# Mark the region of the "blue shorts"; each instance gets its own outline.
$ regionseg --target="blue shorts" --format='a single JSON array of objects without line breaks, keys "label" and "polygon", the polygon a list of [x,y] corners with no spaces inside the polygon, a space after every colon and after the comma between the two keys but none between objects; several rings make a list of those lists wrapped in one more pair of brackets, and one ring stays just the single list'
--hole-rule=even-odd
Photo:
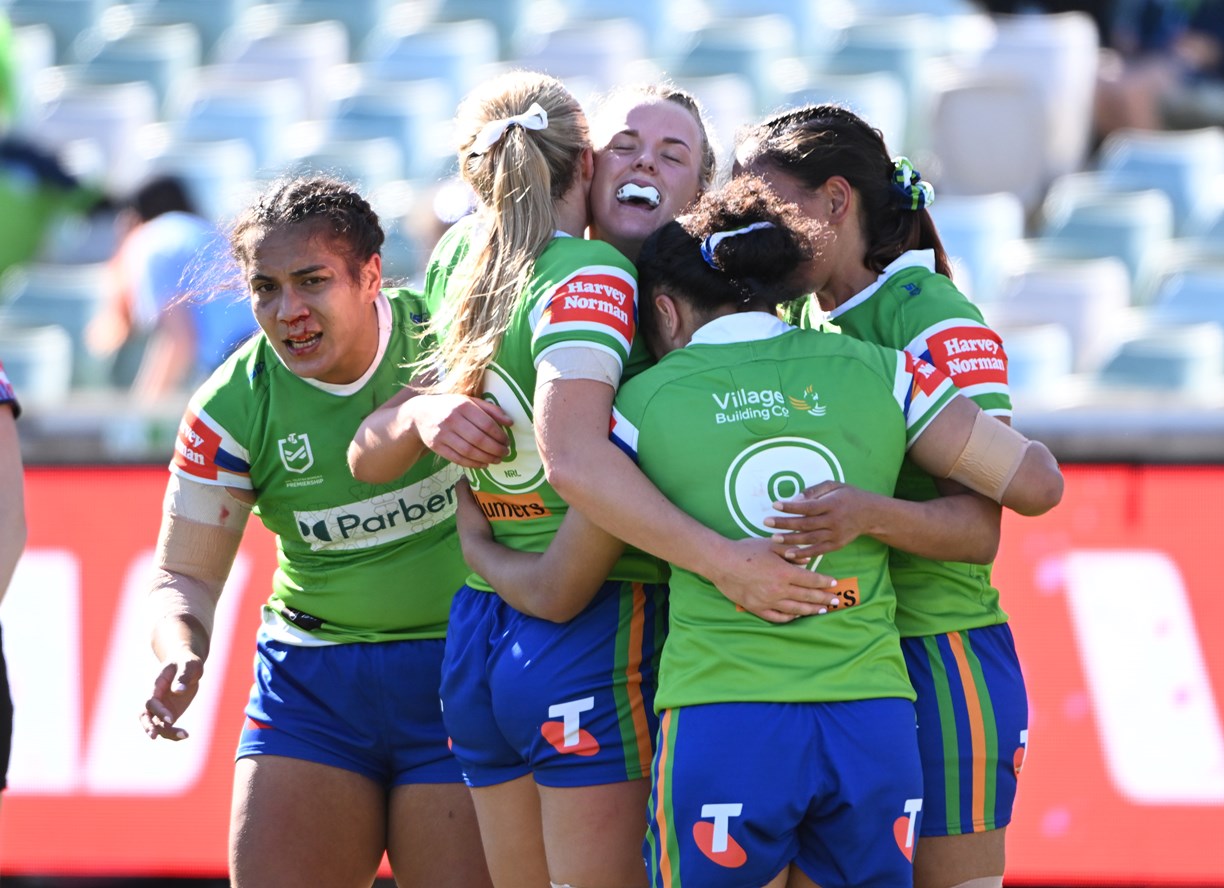
[{"label": "blue shorts", "polygon": [[459,766],[447,745],[438,692],[444,640],[436,639],[310,646],[286,644],[260,633],[255,662],[255,676],[236,757],[267,754],[311,761],[363,774],[381,785],[456,783],[462,780]]},{"label": "blue shorts", "polygon": [[663,712],[650,807],[650,824],[644,850],[653,886],[713,888],[763,885],[793,862],[823,888],[901,888],[912,885],[912,858],[922,814],[922,787],[912,704],[906,699],[888,698],[859,701],[816,703],[721,703],[677,708]]},{"label": "blue shorts", "polygon": [[494,786],[530,773],[540,785],[565,787],[607,784],[649,777],[657,720],[653,708],[658,656],[666,625],[666,587],[610,580],[603,585],[587,608],[570,622],[559,624],[523,615],[494,594],[465,586],[456,593],[451,608],[441,691],[445,723],[468,786]]},{"label": "blue shorts", "polygon": [[1018,775],[1024,760],[1028,731],[1028,705],[1024,681],[1010,629],[1006,623],[959,632],[901,639],[909,675],[917,694],[918,737],[924,777],[925,795],[922,836],[939,836],[981,832],[1005,827],[1011,820]]}]

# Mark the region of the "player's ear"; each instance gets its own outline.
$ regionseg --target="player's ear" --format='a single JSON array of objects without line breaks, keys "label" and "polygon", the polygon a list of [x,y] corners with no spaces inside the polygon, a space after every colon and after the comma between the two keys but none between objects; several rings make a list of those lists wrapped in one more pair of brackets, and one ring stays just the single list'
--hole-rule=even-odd
[{"label": "player's ear", "polygon": [[848,180],[841,176],[831,176],[821,187],[825,191],[829,204],[829,216],[831,221],[841,221],[848,213],[853,211],[854,201],[854,191]]},{"label": "player's ear", "polygon": [[657,326],[660,332],[669,342],[675,339],[680,330],[681,320],[679,310],[675,300],[667,293],[663,291],[657,291],[653,298],[658,324]]},{"label": "player's ear", "polygon": [[365,301],[372,301],[377,295],[383,284],[382,271],[382,256],[378,253],[374,253],[366,262],[360,272],[360,283],[363,296],[367,297]]}]

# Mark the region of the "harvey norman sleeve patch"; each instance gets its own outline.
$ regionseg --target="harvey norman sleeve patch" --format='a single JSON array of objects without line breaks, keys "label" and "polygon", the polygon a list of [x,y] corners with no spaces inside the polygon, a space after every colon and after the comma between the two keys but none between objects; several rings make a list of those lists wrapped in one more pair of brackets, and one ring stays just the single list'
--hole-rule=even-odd
[{"label": "harvey norman sleeve patch", "polygon": [[238,488],[251,489],[250,468],[245,451],[218,425],[202,410],[195,410],[189,407],[179,426],[171,469],[178,474],[205,482],[219,483]]},{"label": "harvey norman sleeve patch", "polygon": [[584,339],[593,334],[598,337],[612,336],[619,348],[627,352],[636,328],[635,305],[636,283],[624,271],[611,267],[587,267],[570,277],[556,288],[550,298],[544,312],[543,327],[537,334],[537,339],[543,331],[566,338]]},{"label": "harvey norman sleeve patch", "polygon": [[928,336],[926,342],[930,362],[942,370],[961,389],[990,384],[1005,385],[1007,381],[1007,361],[1000,336],[988,327],[975,325],[949,326]]}]

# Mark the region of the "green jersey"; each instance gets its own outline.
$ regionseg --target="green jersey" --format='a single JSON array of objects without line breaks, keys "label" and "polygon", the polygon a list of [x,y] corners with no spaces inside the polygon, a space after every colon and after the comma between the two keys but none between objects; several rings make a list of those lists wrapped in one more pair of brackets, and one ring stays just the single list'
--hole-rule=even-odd
[{"label": "green jersey", "polygon": [[[986,325],[979,310],[944,276],[934,272],[933,252],[917,251],[905,254],[887,267],[877,282],[828,314],[826,320],[850,336],[906,351],[942,370],[966,396],[974,400],[987,414],[1008,418],[1012,415],[1007,378],[1007,361],[1000,336]],[[897,623],[903,637],[940,634],[1007,622],[1007,616],[1000,606],[998,592],[991,583],[991,566],[928,559],[894,549],[891,556],[893,581],[898,595]],[[907,460],[897,485],[896,497],[913,501],[926,501],[939,495],[934,478]]]},{"label": "green jersey", "polygon": [[[484,376],[482,396],[500,405],[515,421],[509,430],[510,454],[500,463],[467,473],[474,493],[490,522],[497,541],[519,551],[543,552],[555,535],[569,506],[547,482],[535,435],[533,402],[538,363],[554,349],[576,347],[591,348],[613,356],[626,375],[650,362],[636,332],[636,279],[633,264],[607,243],[557,235],[536,261],[528,284],[518,300],[503,340]],[[435,308],[454,293],[462,274],[474,222],[461,222],[446,233],[436,248],[426,275],[426,300]],[[609,575],[609,579],[649,582],[662,582],[667,572],[657,559],[628,547]],[[475,588],[492,591],[491,585],[474,573],[467,582]]]},{"label": "green jersey", "polygon": [[[754,312],[721,317],[701,328],[687,347],[674,351],[620,389],[613,416],[612,438],[674,504],[707,526],[731,538],[768,537],[773,531],[764,524],[776,500],[795,496],[807,487],[831,479],[884,495],[891,494],[907,448],[957,393],[942,373],[907,354],[845,337],[795,329],[766,313]],[[913,696],[893,619],[896,602],[889,576],[887,546],[865,535],[821,560],[819,570],[837,578],[845,607],[783,625],[769,623],[741,610],[704,577],[674,567],[670,585],[670,628],[662,659],[656,705],[659,709],[713,702],[813,702]]]},{"label": "green jersey", "polygon": [[286,638],[307,644],[444,637],[451,598],[467,574],[455,531],[455,486],[461,470],[430,455],[392,483],[372,485],[355,480],[348,469],[346,451],[362,420],[410,381],[409,365],[421,352],[421,328],[428,315],[419,293],[387,290],[375,301],[380,331],[378,355],[365,375],[349,385],[332,385],[298,377],[286,368],[262,332],[238,349],[193,395],[181,425],[171,470],[188,481],[253,490],[256,513],[277,538],[278,560],[267,609],[285,616],[300,612],[323,622],[308,631],[274,620]]}]

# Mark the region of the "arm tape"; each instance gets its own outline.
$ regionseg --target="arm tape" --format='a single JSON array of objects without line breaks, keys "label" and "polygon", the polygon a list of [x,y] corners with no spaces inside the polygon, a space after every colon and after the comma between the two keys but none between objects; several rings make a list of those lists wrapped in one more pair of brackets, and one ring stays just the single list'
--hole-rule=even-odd
[{"label": "arm tape", "polygon": [[209,484],[184,479],[173,473],[168,482],[163,502],[163,511],[166,516],[181,518],[204,524],[236,530],[241,535],[252,508],[251,504],[237,498],[226,486]]},{"label": "arm tape", "polygon": [[163,620],[177,619],[186,616],[194,617],[202,626],[207,637],[211,638],[216,607],[224,583],[209,583],[163,569],[158,569],[148,599],[150,616],[155,626]]},{"label": "arm tape", "polygon": [[233,496],[225,487],[181,480],[172,474],[164,500],[164,515],[155,555],[156,571],[149,598],[151,614],[155,621],[189,615],[195,617],[210,636],[216,605],[239,546],[251,506]]},{"label": "arm tape", "polygon": [[150,614],[155,624],[166,618],[195,617],[211,638],[215,609],[241,540],[241,532],[235,529],[205,524],[170,515],[164,520],[155,557],[156,573],[149,597]]},{"label": "arm tape", "polygon": [[567,346],[551,350],[541,358],[537,371],[536,389],[558,379],[568,380],[583,379],[606,383],[615,389],[619,386],[622,370],[620,363],[613,355],[599,349],[576,346]]},{"label": "arm tape", "polygon": [[972,429],[963,449],[946,476],[998,502],[1002,501],[1003,495],[1022,463],[1030,441],[1006,424],[980,411],[975,417]]}]

